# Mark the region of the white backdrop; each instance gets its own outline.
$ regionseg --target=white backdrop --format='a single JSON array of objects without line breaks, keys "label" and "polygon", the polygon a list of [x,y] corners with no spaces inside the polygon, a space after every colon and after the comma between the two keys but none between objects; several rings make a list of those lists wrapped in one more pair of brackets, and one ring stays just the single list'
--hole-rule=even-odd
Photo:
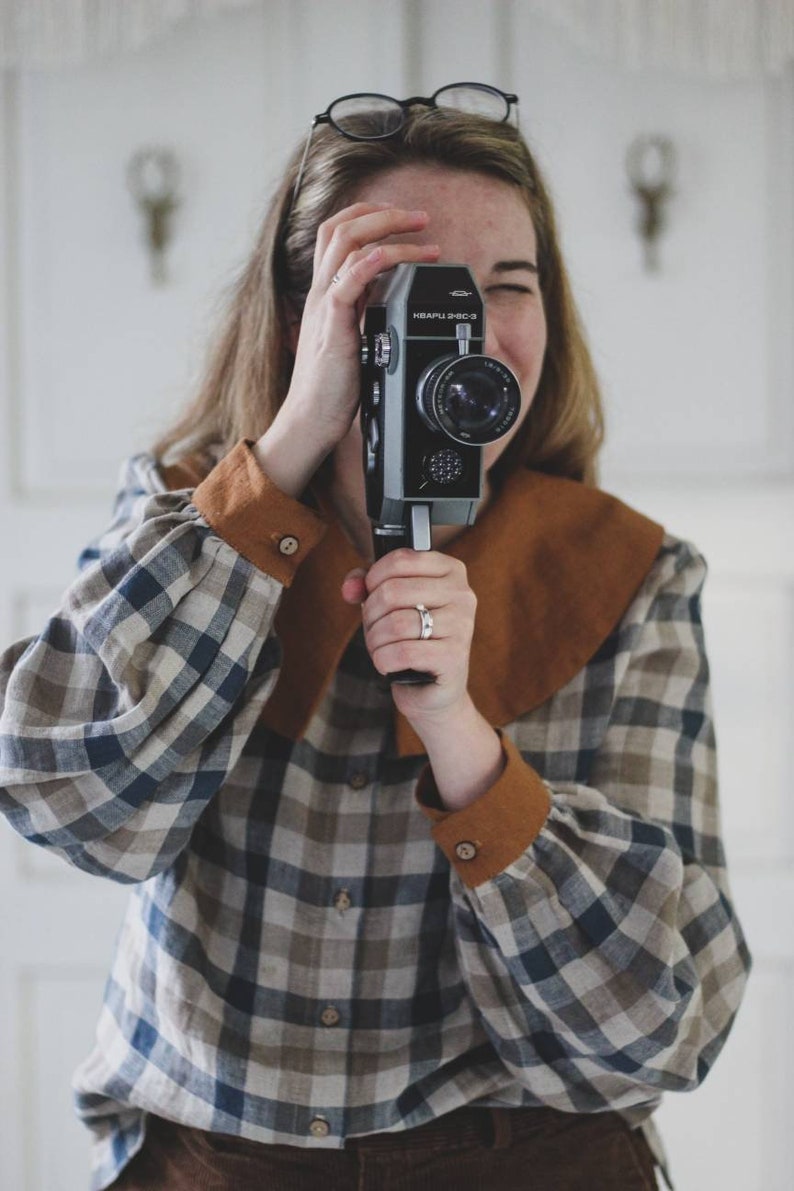
[{"label": "white backdrop", "polygon": [[[603,484],[703,547],[712,566],[705,604],[722,754],[724,817],[735,892],[756,961],[747,1001],[722,1058],[702,1090],[669,1100],[660,1115],[678,1191],[789,1191],[791,1166],[792,966],[794,959],[794,830],[786,779],[792,712],[794,537],[794,292],[794,78],[792,71],[730,80],[658,68],[634,72],[591,54],[530,4],[474,0],[267,0],[178,27],[139,50],[60,69],[3,72],[0,99],[0,640],[34,631],[72,574],[78,549],[106,523],[120,457],[148,443],[189,392],[222,293],[248,246],[266,195],[290,147],[332,98],[351,89],[423,94],[459,77],[492,81],[521,94],[521,125],[537,149],[557,199],[567,254],[606,390],[610,430]],[[23,1191],[77,1191],[87,1185],[85,1139],[71,1116],[69,1075],[89,1047],[124,890],[71,871],[0,831],[0,1187]],[[125,187],[126,164],[137,147],[170,144],[181,158],[183,183],[167,287],[151,287],[139,216]],[[657,276],[645,273],[623,161],[628,142],[641,131],[671,135],[679,152],[678,180]]]}]

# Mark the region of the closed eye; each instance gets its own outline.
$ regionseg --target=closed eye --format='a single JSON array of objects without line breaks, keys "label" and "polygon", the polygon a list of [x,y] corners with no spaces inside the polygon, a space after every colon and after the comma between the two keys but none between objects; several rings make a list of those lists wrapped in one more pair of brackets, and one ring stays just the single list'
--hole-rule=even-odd
[{"label": "closed eye", "polygon": [[501,281],[497,286],[487,286],[484,292],[487,301],[502,301],[502,303],[509,303],[509,301],[519,301],[524,298],[534,298],[534,290],[529,286],[522,285],[517,281]]},{"label": "closed eye", "polygon": [[500,283],[500,284],[487,287],[484,292],[488,295],[495,293],[512,293],[533,295],[535,291],[531,287],[515,283]]}]

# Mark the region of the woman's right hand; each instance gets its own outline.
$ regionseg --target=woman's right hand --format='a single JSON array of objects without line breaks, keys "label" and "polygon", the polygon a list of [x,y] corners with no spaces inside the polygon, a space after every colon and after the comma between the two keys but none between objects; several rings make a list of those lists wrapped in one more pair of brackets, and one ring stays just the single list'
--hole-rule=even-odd
[{"label": "woman's right hand", "polygon": [[321,462],[348,433],[358,408],[360,392],[361,321],[369,287],[378,275],[404,262],[435,262],[440,252],[437,245],[405,241],[385,243],[389,237],[423,233],[429,219],[424,211],[409,211],[382,204],[356,203],[338,212],[319,226],[314,256],[313,277],[300,325],[290,388],[275,421],[254,447],[261,467],[282,490],[295,497],[301,493]]}]

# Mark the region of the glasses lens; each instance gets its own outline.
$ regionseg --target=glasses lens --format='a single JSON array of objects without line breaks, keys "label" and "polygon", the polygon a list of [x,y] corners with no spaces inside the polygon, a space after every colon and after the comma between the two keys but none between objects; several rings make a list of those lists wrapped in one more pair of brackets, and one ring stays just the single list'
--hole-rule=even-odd
[{"label": "glasses lens", "polygon": [[484,85],[468,84],[457,84],[443,88],[437,92],[434,98],[437,106],[483,117],[501,123],[507,119],[510,106],[505,96],[500,92]]},{"label": "glasses lens", "polygon": [[378,139],[394,135],[403,124],[403,109],[397,101],[388,97],[374,93],[344,97],[334,102],[329,109],[328,116],[333,126],[344,135],[357,139]]}]

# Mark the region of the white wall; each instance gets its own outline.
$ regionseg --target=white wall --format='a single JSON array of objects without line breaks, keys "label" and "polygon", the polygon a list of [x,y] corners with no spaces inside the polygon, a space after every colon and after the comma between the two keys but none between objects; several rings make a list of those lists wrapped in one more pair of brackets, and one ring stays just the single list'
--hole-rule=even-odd
[{"label": "white wall", "polygon": [[[784,1191],[790,1184],[792,937],[794,835],[786,777],[792,714],[791,656],[794,567],[793,296],[794,82],[793,75],[722,82],[659,71],[630,74],[580,49],[518,2],[379,0],[270,0],[179,30],[137,52],[77,68],[4,76],[0,104],[0,635],[5,642],[36,625],[70,576],[78,549],[106,522],[120,456],[147,443],[182,401],[199,366],[216,304],[248,245],[266,193],[292,144],[334,95],[369,88],[404,95],[467,77],[493,81],[521,94],[521,124],[546,167],[558,203],[569,261],[607,394],[610,429],[604,483],[703,547],[712,565],[706,607],[722,752],[724,815],[735,888],[757,963],[747,1002],[715,1073],[696,1094],[671,1100],[661,1115],[679,1191]],[[70,1191],[84,1185],[84,1137],[69,1115],[68,1078],[88,1046],[122,894],[51,863],[0,830],[0,1185],[30,1191]],[[173,145],[183,165],[183,195],[167,288],[151,288],[139,219],[125,186],[125,166],[134,149],[151,142]],[[645,274],[623,163],[627,143],[639,131],[672,135],[681,163],[658,275]]]}]

